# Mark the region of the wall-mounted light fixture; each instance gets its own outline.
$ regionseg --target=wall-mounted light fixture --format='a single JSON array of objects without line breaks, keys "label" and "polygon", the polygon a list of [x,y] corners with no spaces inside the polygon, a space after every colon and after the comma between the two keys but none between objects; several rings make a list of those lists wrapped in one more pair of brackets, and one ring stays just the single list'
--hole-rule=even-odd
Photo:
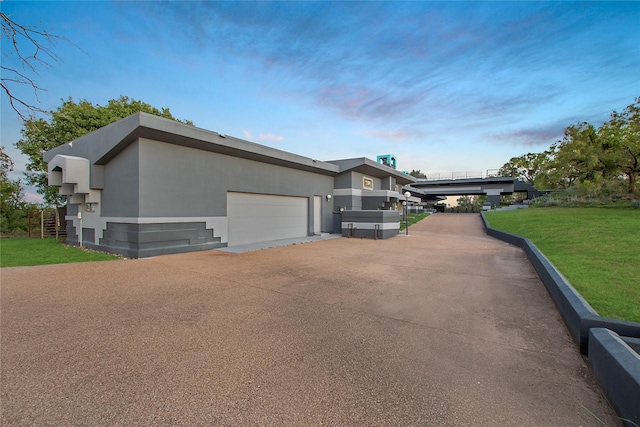
[{"label": "wall-mounted light fixture", "polygon": [[329,195],[326,196],[326,200],[329,201],[330,201],[332,197],[333,196],[329,194]]}]

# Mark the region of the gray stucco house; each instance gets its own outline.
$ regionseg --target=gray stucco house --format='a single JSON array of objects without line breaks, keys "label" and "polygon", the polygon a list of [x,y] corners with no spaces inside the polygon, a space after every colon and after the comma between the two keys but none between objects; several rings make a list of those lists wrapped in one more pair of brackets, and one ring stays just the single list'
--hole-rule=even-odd
[{"label": "gray stucco house", "polygon": [[[163,254],[202,250],[325,233],[342,232],[341,211],[387,210],[387,217],[398,223],[397,203],[405,198],[400,194],[402,186],[414,182],[415,178],[365,158],[323,162],[144,113],[137,113],[45,153],[49,169],[49,184],[61,187],[59,192],[68,196],[67,217],[67,241],[92,248],[137,258]],[[365,229],[367,220],[363,220],[360,229]]]}]

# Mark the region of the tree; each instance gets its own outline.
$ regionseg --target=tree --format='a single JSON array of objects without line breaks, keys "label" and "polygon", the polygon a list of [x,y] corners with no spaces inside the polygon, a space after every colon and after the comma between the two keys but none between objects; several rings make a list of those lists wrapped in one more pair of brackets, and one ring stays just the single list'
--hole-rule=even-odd
[{"label": "tree", "polygon": [[517,157],[513,157],[499,169],[500,176],[510,176],[528,183],[535,186],[536,179],[545,172],[545,168],[549,160],[548,152],[541,153],[529,153]]},{"label": "tree", "polygon": [[13,232],[20,228],[18,222],[22,215],[21,210],[24,204],[23,197],[23,189],[20,180],[11,180],[8,175],[13,169],[13,162],[9,155],[4,152],[4,147],[0,147],[0,229],[3,234]]},{"label": "tree", "polygon": [[577,183],[593,183],[601,181],[602,171],[597,150],[597,131],[594,126],[585,122],[570,126],[565,129],[563,139],[552,145],[550,149],[552,156],[547,172],[547,181],[552,184],[549,189],[568,188]]},{"label": "tree", "polygon": [[598,128],[586,122],[581,122],[569,126],[565,129],[563,139],[551,145],[550,149],[542,153],[531,153],[513,158],[500,169],[501,175],[510,175],[524,179],[540,189],[566,189],[576,185],[579,192],[594,195],[605,196],[625,192],[629,194],[637,192],[640,180],[640,96],[620,113],[613,111],[610,116],[610,120]]},{"label": "tree", "polygon": [[[28,26],[24,26],[17,23],[4,13],[0,13],[0,21],[2,29],[2,37],[7,39],[12,48],[9,52],[3,52],[3,60],[0,68],[2,75],[0,82],[0,86],[9,99],[9,104],[24,122],[29,115],[36,113],[42,113],[46,112],[36,105],[16,96],[13,88],[20,86],[27,86],[32,89],[36,98],[39,92],[45,90],[37,84],[34,75],[38,75],[38,69],[42,67],[50,67],[52,62],[61,62],[59,58],[51,48],[59,41],[68,41],[65,37],[53,34],[46,30]],[[7,59],[13,56],[17,57],[19,67],[7,67]]]},{"label": "tree", "polygon": [[610,120],[601,127],[598,132],[603,150],[602,155],[606,164],[610,165],[617,172],[625,176],[627,183],[627,192],[632,193],[636,190],[636,186],[640,180],[640,97],[638,97],[635,103],[625,108],[621,114],[613,110]]},{"label": "tree", "polygon": [[65,203],[65,197],[59,195],[57,187],[48,187],[47,166],[43,158],[43,153],[137,112],[144,112],[193,125],[191,121],[181,121],[173,117],[168,108],[158,109],[142,101],[131,99],[125,96],[110,100],[105,106],[95,105],[85,100],[77,102],[70,98],[63,102],[61,106],[50,112],[51,118],[47,120],[40,118],[31,117],[24,122],[22,132],[22,137],[15,146],[30,158],[26,166],[27,172],[27,181],[31,184],[36,186],[38,193],[42,194],[48,206],[59,206]]},{"label": "tree", "polygon": [[417,178],[426,178],[426,175],[423,173],[422,173],[420,169],[416,170],[412,170],[409,174],[410,175]]},{"label": "tree", "polygon": [[471,211],[479,211],[483,203],[486,199],[486,197],[480,196],[473,196],[463,195],[457,199],[458,206],[458,210]]}]

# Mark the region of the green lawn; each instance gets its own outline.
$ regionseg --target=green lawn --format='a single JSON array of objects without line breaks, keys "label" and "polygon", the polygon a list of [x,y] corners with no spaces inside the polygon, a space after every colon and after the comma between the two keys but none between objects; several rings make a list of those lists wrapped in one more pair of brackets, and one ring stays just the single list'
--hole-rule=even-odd
[{"label": "green lawn", "polygon": [[486,217],[492,227],[529,238],[549,259],[601,316],[640,322],[640,210],[634,209],[587,208],[531,208],[512,211],[496,212],[488,212]]},{"label": "green lawn", "polygon": [[13,238],[15,239],[4,239],[0,240],[0,267],[29,266],[39,265],[108,260],[119,259],[119,257],[103,253],[90,251],[66,245],[57,241],[53,238],[39,239]]},{"label": "green lawn", "polygon": [[[412,225],[429,216],[429,213],[420,213],[422,214],[409,213],[408,216],[409,229],[411,229],[411,225]],[[400,230],[405,230],[406,225],[406,221],[402,218],[401,217]]]}]

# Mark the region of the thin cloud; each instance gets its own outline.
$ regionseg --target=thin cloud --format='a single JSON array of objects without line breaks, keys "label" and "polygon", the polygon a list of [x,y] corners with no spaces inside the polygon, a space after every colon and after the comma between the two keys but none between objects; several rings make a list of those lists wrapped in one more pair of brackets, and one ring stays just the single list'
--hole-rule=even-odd
[{"label": "thin cloud", "polygon": [[396,142],[402,142],[411,139],[415,137],[415,135],[411,133],[404,130],[377,130],[372,129],[368,130],[364,130],[363,134],[370,137],[378,139],[395,141]]},{"label": "thin cloud", "polygon": [[253,137],[250,131],[246,130],[243,130],[243,133],[246,139],[251,140]]},{"label": "thin cloud", "polygon": [[284,137],[279,135],[275,135],[270,133],[261,133],[259,137],[259,141],[262,142],[271,142],[271,143],[283,141]]},{"label": "thin cloud", "polygon": [[[638,79],[634,75],[640,68],[640,50],[637,36],[620,39],[619,32],[609,31],[615,26],[632,28],[640,13],[636,3],[572,3],[530,2],[526,3],[434,2],[373,3],[369,2],[256,2],[200,2],[161,4],[169,9],[177,26],[172,31],[183,32],[200,47],[206,47],[218,57],[244,58],[279,91],[303,96],[321,109],[330,110],[340,118],[360,121],[374,128],[386,125],[414,127],[407,132],[419,134],[434,124],[473,128],[480,134],[497,122],[512,122],[526,131],[528,116],[547,109],[561,111],[574,102],[572,94],[600,87],[604,73],[592,73],[593,68],[607,70],[626,85]],[[524,134],[518,140],[528,139]]]},{"label": "thin cloud", "polygon": [[554,142],[562,138],[564,127],[560,126],[554,126],[552,127],[546,127],[526,129],[521,129],[494,136],[502,144],[517,145],[525,147],[538,147],[546,149]]}]

